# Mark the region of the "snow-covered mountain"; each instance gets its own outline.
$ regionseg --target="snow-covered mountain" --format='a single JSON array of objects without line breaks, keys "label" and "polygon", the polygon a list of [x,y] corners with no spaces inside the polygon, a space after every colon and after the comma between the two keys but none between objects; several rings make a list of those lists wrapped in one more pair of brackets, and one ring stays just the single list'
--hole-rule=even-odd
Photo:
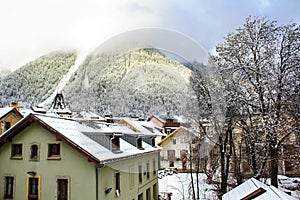
[{"label": "snow-covered mountain", "polygon": [[186,115],[191,108],[194,95],[189,85],[189,78],[191,74],[191,70],[180,63],[171,59],[158,50],[152,49],[139,49],[120,55],[107,55],[92,53],[87,56],[77,56],[77,52],[59,52],[51,53],[31,62],[15,71],[5,76],[0,78],[0,101],[2,105],[6,105],[12,101],[16,101],[23,102],[24,105],[38,104],[43,102],[45,106],[49,105],[49,98],[53,93],[62,91],[66,102],[70,109],[74,111],[85,110],[93,111],[102,114],[125,115],[132,114],[136,115],[143,114],[148,116],[155,114],[173,114]]},{"label": "snow-covered mountain", "polygon": [[54,91],[61,78],[67,73],[69,69],[74,63],[77,55],[76,51],[62,51],[60,52],[53,52],[43,56],[35,60],[30,62],[14,71],[6,75],[0,77],[0,106],[7,106],[11,102],[19,102],[22,106],[26,106],[35,105],[44,100]]}]

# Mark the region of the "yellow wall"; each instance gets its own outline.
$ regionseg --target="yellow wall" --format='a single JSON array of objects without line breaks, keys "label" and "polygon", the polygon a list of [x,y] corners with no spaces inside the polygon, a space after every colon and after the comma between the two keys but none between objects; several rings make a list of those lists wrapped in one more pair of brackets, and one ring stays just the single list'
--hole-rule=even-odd
[{"label": "yellow wall", "polygon": [[[160,161],[161,166],[159,167],[164,168],[168,168],[169,166],[168,154],[168,150],[175,150],[175,156],[178,160],[174,160],[174,167],[181,169],[182,167],[182,161],[181,159],[180,161],[181,150],[185,150],[189,152],[190,152],[190,143],[192,143],[192,139],[194,136],[193,134],[183,129],[179,129],[175,131],[172,137],[172,135],[167,138],[166,138],[164,142],[160,144],[160,147],[162,147],[162,150],[160,154],[161,158],[161,163]],[[177,140],[176,141],[176,144],[173,144],[173,139]]]},{"label": "yellow wall", "polygon": [[21,118],[20,116],[15,114],[16,113],[10,112],[7,116],[1,119],[0,120],[0,135],[4,132],[5,126],[5,122],[10,122],[11,126],[12,126],[20,120]]}]

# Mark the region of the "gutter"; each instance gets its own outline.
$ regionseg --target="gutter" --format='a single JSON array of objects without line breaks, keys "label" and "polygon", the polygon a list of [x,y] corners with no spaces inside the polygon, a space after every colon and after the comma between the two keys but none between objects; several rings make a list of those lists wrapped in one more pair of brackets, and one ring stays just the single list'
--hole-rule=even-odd
[{"label": "gutter", "polygon": [[95,169],[95,181],[96,185],[95,183],[96,187],[96,192],[95,190],[96,194],[95,197],[96,195],[96,200],[99,200],[99,192],[98,188],[99,184],[99,175],[98,171],[99,169],[104,167],[104,165],[100,164],[97,166],[96,164]]},{"label": "gutter", "polygon": [[117,158],[113,158],[104,160],[99,162],[101,166],[102,165],[104,166],[106,164],[122,161],[123,160],[136,158],[146,155],[157,153],[158,153],[162,150],[160,149],[154,149],[156,150],[141,153],[132,155],[125,156]]}]

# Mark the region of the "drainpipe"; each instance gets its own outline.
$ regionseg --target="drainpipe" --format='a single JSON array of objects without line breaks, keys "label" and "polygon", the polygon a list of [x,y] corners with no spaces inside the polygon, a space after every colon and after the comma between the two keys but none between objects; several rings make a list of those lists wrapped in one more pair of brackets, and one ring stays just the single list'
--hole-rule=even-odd
[{"label": "drainpipe", "polygon": [[99,183],[98,182],[98,171],[99,167],[96,166],[95,169],[95,174],[96,178],[95,176],[96,180],[96,200],[99,200],[99,196],[98,187]]},{"label": "drainpipe", "polygon": [[96,188],[96,200],[99,200],[99,187],[98,189],[99,185],[99,175],[98,171],[99,169],[104,167],[104,164],[99,164],[99,165],[95,167],[95,174]]},{"label": "drainpipe", "polygon": [[112,142],[114,138],[115,140],[115,136],[114,133],[110,139],[109,148],[110,151],[113,151],[113,147]]}]

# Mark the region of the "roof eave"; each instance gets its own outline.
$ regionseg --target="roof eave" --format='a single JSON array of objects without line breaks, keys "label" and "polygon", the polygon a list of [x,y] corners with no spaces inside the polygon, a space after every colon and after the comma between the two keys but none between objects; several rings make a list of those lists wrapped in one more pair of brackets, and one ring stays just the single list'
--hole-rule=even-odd
[{"label": "roof eave", "polygon": [[130,155],[117,158],[113,158],[100,161],[100,165],[103,165],[112,163],[121,161],[129,159],[137,158],[142,156],[155,153],[158,153],[162,150],[158,148],[159,149],[157,149],[150,151],[144,152],[137,154]]},{"label": "roof eave", "polygon": [[31,113],[29,115],[22,119],[16,124],[7,131],[0,138],[0,147],[4,144],[11,141],[13,137],[19,133],[25,128],[29,125],[34,122],[38,124],[56,136],[56,140],[65,142],[67,144],[79,152],[79,153],[88,158],[88,162],[89,161],[93,162],[98,165],[100,162],[98,159],[86,151],[78,145],[77,145],[62,134],[58,131],[48,125],[37,117],[33,116],[35,115]]}]

